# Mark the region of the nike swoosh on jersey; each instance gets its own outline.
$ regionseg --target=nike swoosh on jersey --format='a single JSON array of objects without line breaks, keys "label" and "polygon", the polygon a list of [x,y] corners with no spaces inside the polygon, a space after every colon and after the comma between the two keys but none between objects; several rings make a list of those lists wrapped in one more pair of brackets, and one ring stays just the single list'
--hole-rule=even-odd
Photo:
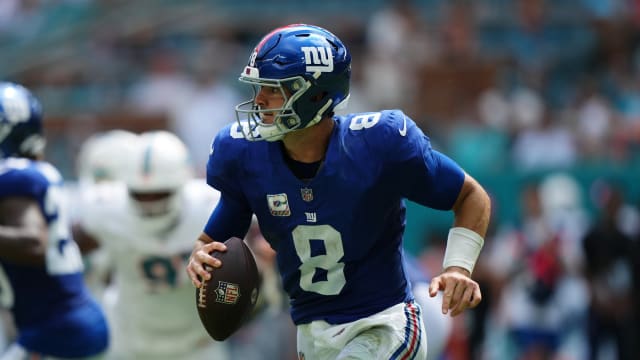
[{"label": "nike swoosh on jersey", "polygon": [[406,136],[407,132],[407,122],[406,115],[404,115],[403,118],[403,128],[398,130],[401,136]]}]

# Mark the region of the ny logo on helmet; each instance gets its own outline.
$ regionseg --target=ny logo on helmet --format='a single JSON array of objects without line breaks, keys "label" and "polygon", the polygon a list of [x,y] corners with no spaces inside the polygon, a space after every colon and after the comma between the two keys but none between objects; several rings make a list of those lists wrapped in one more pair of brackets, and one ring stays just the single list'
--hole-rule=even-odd
[{"label": "ny logo on helmet", "polygon": [[306,69],[307,72],[332,72],[334,67],[333,64],[333,56],[330,47],[312,47],[301,47],[305,57]]}]

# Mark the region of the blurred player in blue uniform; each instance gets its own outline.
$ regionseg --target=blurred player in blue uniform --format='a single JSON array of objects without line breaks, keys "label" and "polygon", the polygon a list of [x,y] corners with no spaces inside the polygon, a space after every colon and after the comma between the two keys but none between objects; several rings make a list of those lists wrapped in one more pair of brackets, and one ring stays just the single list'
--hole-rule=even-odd
[{"label": "blurred player in blue uniform", "polygon": [[254,212],[264,236],[276,252],[283,285],[290,298],[291,316],[297,327],[297,346],[300,359],[425,359],[427,348],[420,306],[416,304],[403,262],[402,240],[405,223],[405,198],[435,209],[455,211],[455,221],[449,235],[442,273],[432,279],[429,290],[431,297],[443,290],[442,312],[457,315],[481,302],[480,287],[470,276],[481,249],[489,219],[490,201],[484,189],[452,160],[432,148],[428,139],[410,118],[401,111],[393,110],[336,116],[334,112],[347,102],[352,58],[341,40],[327,30],[311,25],[295,24],[273,30],[258,43],[240,77],[240,81],[254,86],[255,97],[237,106],[238,122],[223,129],[214,139],[207,170],[207,182],[221,192],[221,199],[196,243],[187,270],[195,286],[201,286],[200,277],[210,277],[203,264],[220,267],[220,262],[209,255],[210,251],[226,249],[221,242],[232,236],[244,237]]},{"label": "blurred player in blue uniform", "polygon": [[42,160],[45,142],[42,132],[42,116],[39,102],[27,89],[19,85],[5,82],[0,85],[0,305],[10,309],[17,329],[17,340],[0,356],[0,360],[39,359],[98,359],[107,348],[109,337],[107,325],[102,311],[85,286],[83,278],[83,263],[79,249],[71,237],[62,187],[63,180],[56,168]]}]

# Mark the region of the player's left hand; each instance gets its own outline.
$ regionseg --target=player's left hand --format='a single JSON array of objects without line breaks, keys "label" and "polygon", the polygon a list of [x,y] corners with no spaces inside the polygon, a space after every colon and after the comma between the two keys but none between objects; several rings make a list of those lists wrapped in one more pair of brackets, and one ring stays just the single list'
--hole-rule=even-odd
[{"label": "player's left hand", "polygon": [[481,291],[478,283],[471,279],[470,274],[467,270],[459,267],[454,266],[446,269],[439,275],[433,278],[430,283],[429,292],[431,297],[435,297],[438,291],[443,291],[442,313],[446,314],[450,312],[450,316],[457,316],[467,309],[476,307],[481,302]]}]

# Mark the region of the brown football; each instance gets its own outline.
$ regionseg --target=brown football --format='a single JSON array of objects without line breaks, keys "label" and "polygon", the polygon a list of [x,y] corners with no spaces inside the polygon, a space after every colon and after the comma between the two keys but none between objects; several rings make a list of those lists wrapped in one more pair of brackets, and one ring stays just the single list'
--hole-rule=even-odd
[{"label": "brown football", "polygon": [[213,339],[220,341],[225,340],[235,332],[251,314],[257,300],[259,291],[259,276],[256,263],[251,251],[244,241],[236,237],[233,237],[224,242],[227,248],[226,252],[213,251],[211,255],[221,260],[222,264],[220,268],[208,268],[212,276],[209,280],[203,281],[201,287],[196,289],[196,305],[201,322],[208,333]]}]

